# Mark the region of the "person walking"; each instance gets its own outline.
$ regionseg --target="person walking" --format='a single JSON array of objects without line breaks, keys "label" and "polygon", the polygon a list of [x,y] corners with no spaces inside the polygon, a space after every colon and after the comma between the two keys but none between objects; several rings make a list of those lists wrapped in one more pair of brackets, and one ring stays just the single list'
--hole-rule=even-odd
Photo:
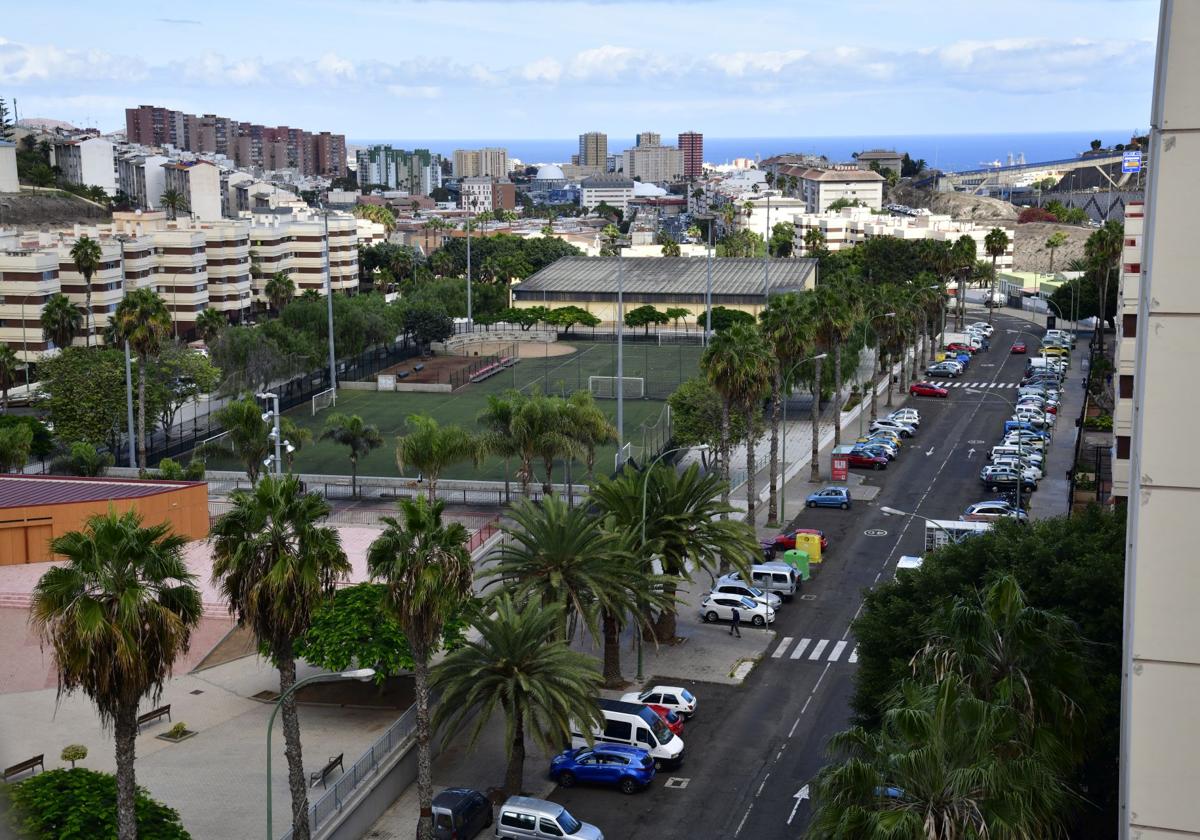
[{"label": "person walking", "polygon": [[729,633],[731,636],[735,635],[739,638],[741,638],[740,629],[740,612],[737,607],[731,607],[731,625]]}]

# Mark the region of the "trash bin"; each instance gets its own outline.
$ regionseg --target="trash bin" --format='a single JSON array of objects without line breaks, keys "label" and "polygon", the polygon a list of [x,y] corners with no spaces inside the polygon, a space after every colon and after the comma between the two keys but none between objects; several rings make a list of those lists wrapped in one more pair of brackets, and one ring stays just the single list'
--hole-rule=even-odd
[{"label": "trash bin", "polygon": [[795,549],[791,549],[784,552],[784,562],[793,567],[797,572],[802,581],[808,581],[810,578],[810,571],[809,556],[806,552]]}]

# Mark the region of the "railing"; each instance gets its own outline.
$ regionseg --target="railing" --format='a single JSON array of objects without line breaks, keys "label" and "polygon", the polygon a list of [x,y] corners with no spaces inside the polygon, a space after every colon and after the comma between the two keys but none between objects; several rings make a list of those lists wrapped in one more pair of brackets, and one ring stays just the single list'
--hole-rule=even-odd
[{"label": "railing", "polygon": [[[416,723],[416,706],[410,708],[394,722],[384,734],[372,744],[364,754],[318,799],[309,806],[310,831],[315,837],[321,829],[338,815],[362,783],[374,778],[380,769],[399,747],[405,744],[413,735]],[[293,834],[290,828],[283,836],[281,840],[291,840]]]}]

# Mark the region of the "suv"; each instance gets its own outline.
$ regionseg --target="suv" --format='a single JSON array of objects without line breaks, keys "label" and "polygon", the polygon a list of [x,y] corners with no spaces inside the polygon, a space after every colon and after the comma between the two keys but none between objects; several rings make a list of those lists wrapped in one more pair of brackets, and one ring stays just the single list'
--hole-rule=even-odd
[{"label": "suv", "polygon": [[881,418],[871,421],[869,427],[869,431],[873,432],[882,431],[890,431],[898,433],[902,437],[912,437],[916,431],[914,427],[900,421],[886,418]]},{"label": "suv", "polygon": [[1027,474],[1018,478],[1019,474],[1015,468],[1008,466],[993,466],[989,465],[982,468],[979,475],[980,479],[992,492],[996,492],[1003,488],[1016,486],[1020,482],[1022,491],[1027,492],[1037,491],[1037,482],[1030,478]]},{"label": "suv", "polygon": [[437,840],[469,840],[493,823],[492,805],[483,793],[469,788],[448,788],[437,794],[432,801],[433,837]]},{"label": "suv", "polygon": [[[754,586],[765,591],[776,593],[783,599],[790,599],[799,587],[800,583],[793,567],[785,563],[777,562],[755,564],[750,567],[751,580]],[[735,571],[719,579],[718,583],[733,582],[744,582],[739,573]]]}]

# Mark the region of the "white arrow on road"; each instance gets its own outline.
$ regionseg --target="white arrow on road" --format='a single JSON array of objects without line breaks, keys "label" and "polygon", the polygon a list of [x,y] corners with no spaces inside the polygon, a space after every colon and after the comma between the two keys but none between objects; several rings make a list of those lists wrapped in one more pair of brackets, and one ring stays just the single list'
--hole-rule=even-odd
[{"label": "white arrow on road", "polygon": [[809,798],[809,786],[805,785],[793,796],[796,801],[792,811],[788,819],[787,824],[791,824],[797,812],[801,802]]},{"label": "white arrow on road", "polygon": [[976,452],[975,448],[970,448],[968,451],[968,459],[972,458],[974,453]]},{"label": "white arrow on road", "polygon": [[927,457],[932,455],[934,451],[934,447],[932,447],[925,453]]}]

